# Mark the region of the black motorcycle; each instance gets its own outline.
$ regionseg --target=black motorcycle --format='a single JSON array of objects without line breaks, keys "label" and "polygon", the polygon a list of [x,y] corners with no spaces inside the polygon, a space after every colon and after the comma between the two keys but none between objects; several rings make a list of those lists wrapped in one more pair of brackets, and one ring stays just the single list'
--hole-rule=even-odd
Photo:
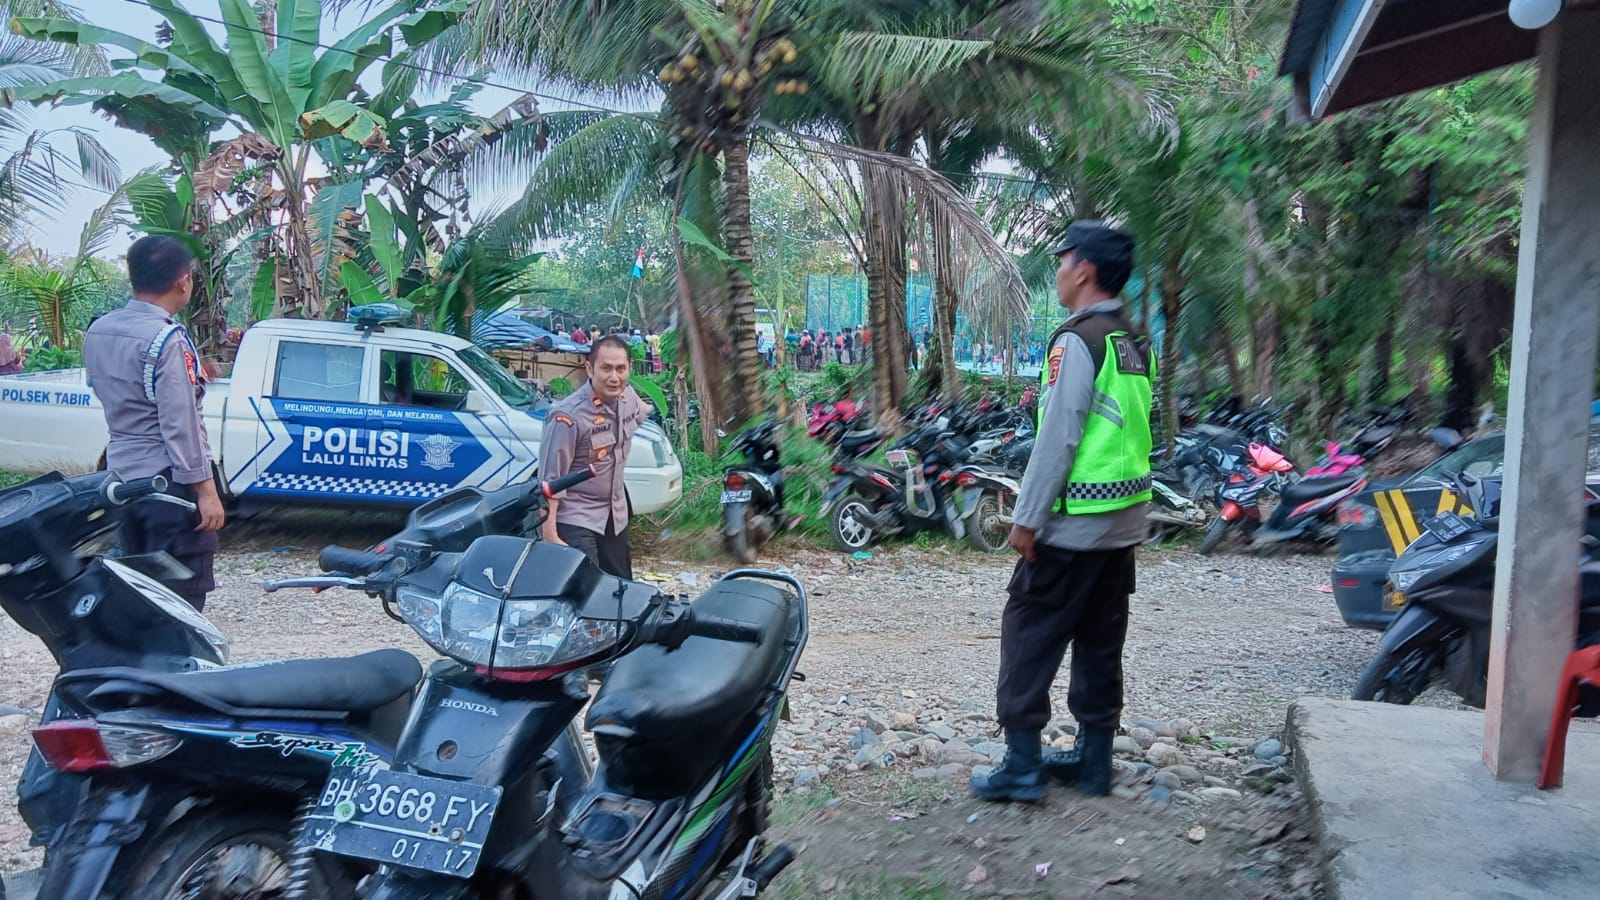
[{"label": "black motorcycle", "polygon": [[[350,574],[270,582],[266,589],[343,587],[367,592],[447,658],[431,665],[392,767],[353,765],[334,768],[301,836],[304,847],[384,865],[361,889],[365,900],[477,897],[693,897],[724,876],[718,900],[756,896],[794,857],[784,846],[761,855],[771,789],[770,742],[808,633],[806,594],[794,577],[755,570],[731,571],[692,604],[599,571],[577,549],[503,534],[478,538],[463,552],[444,552],[402,533],[371,554],[325,552],[324,563]],[[585,705],[600,763],[592,772],[571,725]],[[612,665],[591,704],[585,670],[603,662]],[[549,483],[551,495],[590,476],[582,472]],[[529,493],[530,507],[543,510],[542,495]]]},{"label": "black motorcycle", "polygon": [[[32,844],[47,847],[38,898],[213,896],[212,891],[279,891],[287,883],[294,816],[338,758],[386,761],[400,729],[421,668],[411,655],[391,649],[349,659],[299,660],[226,667],[228,642],[214,626],[162,583],[190,576],[166,554],[110,559],[94,555],[94,547],[120,524],[122,506],[137,496],[166,496],[163,477],[129,482],[105,472],[68,479],[52,474],[0,493],[0,608],[44,643],[60,666],[18,788],[20,812],[33,832]],[[322,890],[337,891],[350,874],[333,865],[312,867],[306,874]]]},{"label": "black motorcycle", "polygon": [[786,525],[783,498],[783,468],[778,444],[779,422],[770,419],[739,434],[732,443],[732,449],[740,454],[741,461],[725,468],[721,498],[724,548],[742,564],[754,563],[758,549]]},{"label": "black motorcycle", "polygon": [[[1457,477],[1457,489],[1476,514],[1470,519],[1445,511],[1426,523],[1422,534],[1399,556],[1390,570],[1384,605],[1400,612],[1382,634],[1378,652],[1363,670],[1351,698],[1407,705],[1439,680],[1469,705],[1483,707],[1486,699],[1501,482],[1463,474]],[[1579,608],[1578,648],[1600,644],[1600,556],[1594,548],[1600,544],[1600,501],[1588,505]],[[1594,715],[1592,696],[1584,715]]]},{"label": "black motorcycle", "polygon": [[[1018,481],[1004,470],[962,466],[971,441],[948,430],[948,420],[940,418],[903,437],[886,455],[888,466],[867,463],[860,458],[884,441],[880,431],[853,432],[842,437],[831,480],[818,513],[828,519],[835,547],[846,552],[864,552],[879,536],[906,535],[940,529],[987,551],[1004,550],[1005,542],[992,536],[1008,521],[1019,490]],[[994,497],[996,502],[985,505],[981,519],[976,503],[964,506],[956,493],[966,498]],[[977,539],[970,535],[972,521],[989,525]]]}]

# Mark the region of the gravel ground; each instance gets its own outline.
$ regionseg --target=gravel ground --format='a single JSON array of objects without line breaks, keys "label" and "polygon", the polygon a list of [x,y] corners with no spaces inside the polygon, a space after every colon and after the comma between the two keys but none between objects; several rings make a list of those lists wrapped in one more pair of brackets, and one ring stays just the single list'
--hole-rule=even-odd
[{"label": "gravel ground", "polygon": [[[875,766],[856,762],[864,746],[876,746],[860,732],[874,720],[921,735],[932,724],[949,723],[946,750],[924,749],[929,758],[968,748],[961,772],[938,770],[939,758],[904,759],[917,778],[952,782],[993,748],[976,746],[996,738],[991,718],[1001,609],[1012,560],[944,547],[888,546],[864,562],[798,544],[776,547],[764,563],[787,568],[803,578],[811,593],[812,635],[799,669],[808,677],[792,686],[793,723],[784,724],[776,743],[777,778],[782,789]],[[1185,549],[1143,550],[1126,654],[1126,726],[1192,723],[1178,738],[1225,735],[1250,740],[1279,732],[1289,702],[1301,695],[1346,696],[1376,644],[1376,633],[1345,629],[1330,596],[1313,589],[1327,583],[1330,556],[1198,556]],[[407,628],[387,619],[375,601],[342,592],[262,594],[261,579],[313,573],[315,549],[330,541],[363,546],[393,530],[393,519],[303,516],[231,527],[218,563],[219,586],[205,612],[233,641],[235,662],[287,656],[341,655],[394,645],[428,659],[434,655]],[[0,703],[38,710],[56,668],[37,640],[0,615],[0,652],[6,675]],[[635,570],[702,586],[728,565],[721,559],[696,560],[704,546],[639,548]],[[10,802],[0,805],[0,871],[36,865],[40,852],[26,849],[26,832]],[[27,753],[26,721],[0,719],[0,782],[14,784]],[[1056,692],[1058,715],[1066,716],[1064,672]],[[898,736],[874,731],[892,750]],[[1149,774],[1142,770],[1137,790],[1149,790]],[[1065,745],[1070,727],[1051,733]]]}]

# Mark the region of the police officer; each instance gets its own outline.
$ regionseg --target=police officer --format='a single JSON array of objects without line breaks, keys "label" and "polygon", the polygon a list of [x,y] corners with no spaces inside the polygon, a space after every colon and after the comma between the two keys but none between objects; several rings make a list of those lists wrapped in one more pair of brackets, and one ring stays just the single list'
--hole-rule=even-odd
[{"label": "police officer", "polygon": [[[1090,220],[1071,224],[1062,244],[1053,251],[1059,262],[1056,277],[1057,300],[1072,314],[1051,337],[1041,377],[1040,419],[1036,444],[1017,502],[1010,544],[1021,555],[1008,587],[1009,598],[1003,612],[997,714],[1008,748],[1004,764],[989,775],[971,778],[975,795],[988,800],[1039,801],[1044,795],[1046,774],[1092,795],[1105,795],[1110,789],[1111,745],[1122,707],[1122,652],[1128,621],[1129,595],[1134,589],[1134,552],[1146,534],[1145,505],[1151,494],[1149,455],[1153,367],[1149,349],[1123,314],[1118,296],[1131,274],[1134,240],[1128,233]],[[1072,656],[1068,705],[1081,730],[1073,751],[1043,756],[1040,735],[1052,712],[1048,694],[1070,643]]]},{"label": "police officer", "polygon": [[631,366],[627,343],[620,335],[608,335],[593,343],[586,361],[587,383],[548,410],[541,442],[541,478],[550,480],[592,464],[597,475],[551,500],[549,514],[543,529],[543,539],[578,547],[604,572],[632,579],[631,554],[626,531],[630,514],[624,481],[624,470],[634,434],[649,412],[644,402],[629,385]]},{"label": "police officer", "polygon": [[136,499],[125,512],[120,541],[125,554],[166,552],[194,573],[190,580],[172,587],[199,611],[214,584],[213,560],[225,516],[213,475],[210,445],[202,414],[205,381],[202,364],[184,328],[173,317],[188,304],[193,287],[194,256],[180,240],[166,236],[147,236],[131,244],[126,259],[134,298],[123,307],[99,317],[86,332],[82,355],[93,389],[101,401],[109,433],[105,467],[125,479],[165,475],[173,485],[171,493],[197,503],[198,513],[152,498]]}]

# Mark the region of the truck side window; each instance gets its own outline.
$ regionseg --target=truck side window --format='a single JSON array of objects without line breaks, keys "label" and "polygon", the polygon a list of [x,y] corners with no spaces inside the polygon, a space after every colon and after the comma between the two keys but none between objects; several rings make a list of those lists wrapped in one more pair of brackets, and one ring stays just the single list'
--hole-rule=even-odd
[{"label": "truck side window", "polygon": [[383,402],[455,411],[462,407],[471,383],[447,361],[431,355],[385,350],[380,355],[380,397]]},{"label": "truck side window", "polygon": [[365,348],[358,346],[282,341],[278,347],[275,382],[273,396],[278,398],[359,403]]}]

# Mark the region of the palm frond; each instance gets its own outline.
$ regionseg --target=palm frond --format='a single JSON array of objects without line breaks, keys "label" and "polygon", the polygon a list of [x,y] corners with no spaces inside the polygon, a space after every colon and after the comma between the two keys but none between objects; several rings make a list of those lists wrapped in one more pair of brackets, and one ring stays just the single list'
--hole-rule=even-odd
[{"label": "palm frond", "polygon": [[871,171],[874,178],[888,193],[908,199],[908,221],[915,233],[927,228],[945,228],[952,237],[956,261],[972,273],[962,307],[970,316],[1005,324],[1025,317],[1029,309],[1026,288],[1014,257],[996,241],[989,227],[966,197],[945,178],[917,162],[892,154],[873,151],[785,131],[792,139],[822,151],[851,159],[859,167]]},{"label": "palm frond", "polygon": [[75,128],[71,130],[76,144],[79,170],[90,185],[106,190],[116,190],[121,181],[120,165],[107,148],[101,144],[94,134],[84,129]]}]

